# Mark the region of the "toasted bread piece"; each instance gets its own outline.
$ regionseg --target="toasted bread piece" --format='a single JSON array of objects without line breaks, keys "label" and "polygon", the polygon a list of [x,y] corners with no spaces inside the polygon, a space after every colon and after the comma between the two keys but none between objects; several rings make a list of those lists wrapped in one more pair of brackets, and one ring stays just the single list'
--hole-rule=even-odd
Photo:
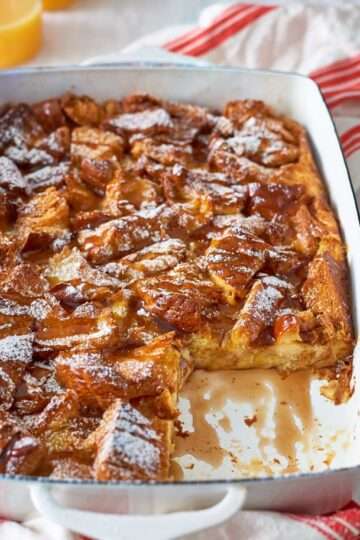
[{"label": "toasted bread piece", "polygon": [[90,261],[96,264],[107,262],[117,257],[125,255],[142,248],[155,242],[161,240],[161,229],[159,221],[159,213],[158,209],[149,209],[105,223],[93,231],[81,231],[78,236],[78,241],[80,246]]},{"label": "toasted bread piece", "polygon": [[155,417],[149,419],[129,403],[116,399],[105,413],[102,422],[95,435],[97,453],[94,465],[94,472],[96,480],[164,480],[168,478],[170,462],[170,454],[172,450],[172,423]]},{"label": "toasted bread piece", "polygon": [[254,276],[265,264],[267,248],[269,247],[263,240],[245,230],[235,226],[225,231],[221,237],[213,239],[209,248],[206,254],[206,262],[209,273],[213,281],[224,290],[224,294],[229,303],[234,303],[235,296],[244,297],[247,292],[247,286]]},{"label": "toasted bread piece", "polygon": [[84,403],[100,406],[104,410],[116,397],[128,400],[144,396],[151,397],[158,397],[163,391],[168,390],[174,397],[174,404],[180,384],[180,355],[173,345],[173,334],[169,333],[161,336],[151,342],[128,353],[114,352],[70,352],[60,354],[56,360],[56,371],[58,380],[67,388],[74,390]]},{"label": "toasted bread piece", "polygon": [[67,459],[57,459],[52,462],[53,469],[50,475],[51,478],[62,480],[74,479],[75,480],[85,480],[93,478],[93,470],[91,466],[77,461],[68,457]]},{"label": "toasted bread piece", "polygon": [[212,282],[203,275],[199,268],[193,265],[184,263],[177,266],[171,271],[147,280],[139,280],[135,285],[136,293],[142,298],[147,309],[170,326],[184,332],[192,332],[198,330],[206,319],[221,301],[221,292],[214,287]]},{"label": "toasted bread piece", "polygon": [[124,144],[122,138],[110,132],[106,132],[97,128],[79,127],[72,130],[71,143],[71,157],[74,162],[79,163],[84,159],[103,160],[109,160],[114,157],[121,157],[123,153],[123,146]]},{"label": "toasted bread piece", "polygon": [[[346,285],[345,267],[343,257],[336,259],[336,247],[342,255],[343,248],[340,243],[335,242],[335,246],[322,252],[322,247],[319,248],[319,254],[310,262],[307,278],[303,285],[302,289],[306,306],[321,322],[325,329],[334,349],[334,356],[338,358],[344,358],[352,353],[353,343],[351,321],[348,308],[349,302],[349,297]],[[324,243],[324,239],[320,245]]]},{"label": "toasted bread piece", "polygon": [[1,413],[0,416],[0,472],[10,474],[32,474],[38,469],[42,459],[46,456],[45,449],[41,442],[22,426],[19,423],[16,418],[7,413]]},{"label": "toasted bread piece", "polygon": [[51,244],[51,242],[62,240],[68,243],[70,235],[69,226],[69,209],[66,200],[55,187],[51,187],[31,198],[31,202],[25,206],[20,210],[19,217],[17,221],[18,233],[23,238],[23,249],[31,250],[44,247],[44,244]]},{"label": "toasted bread piece", "polygon": [[61,100],[61,107],[63,111],[72,121],[81,126],[95,126],[99,124],[103,116],[103,111],[100,105],[95,102],[94,100],[87,96],[78,96],[70,94],[66,94]]}]

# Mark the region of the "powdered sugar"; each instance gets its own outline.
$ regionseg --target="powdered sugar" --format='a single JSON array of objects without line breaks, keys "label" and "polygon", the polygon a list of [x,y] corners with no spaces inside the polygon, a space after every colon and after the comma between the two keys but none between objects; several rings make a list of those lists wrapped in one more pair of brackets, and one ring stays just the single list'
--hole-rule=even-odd
[{"label": "powdered sugar", "polygon": [[106,414],[107,418],[106,431],[100,445],[100,450],[95,465],[96,467],[103,466],[111,466],[119,468],[119,475],[123,468],[125,477],[133,468],[140,476],[145,474],[152,476],[159,472],[161,457],[159,445],[161,439],[160,434],[154,428],[151,421],[130,405],[130,404],[119,402],[113,405],[113,411]]},{"label": "powdered sugar", "polygon": [[0,157],[0,186],[9,189],[10,191],[14,189],[21,190],[26,190],[26,184],[22,175],[20,171],[16,165],[8,158],[3,156],[4,157]]},{"label": "powdered sugar", "polygon": [[30,315],[36,320],[42,320],[46,318],[51,311],[52,310],[52,306],[44,299],[37,299],[30,304],[29,311]]},{"label": "powdered sugar", "polygon": [[119,283],[118,280],[105,274],[99,270],[92,268],[77,248],[73,248],[72,250],[61,253],[50,260],[48,269],[46,271],[46,277],[52,281],[59,283],[63,283],[75,281],[80,281],[92,284],[99,287],[118,287]]},{"label": "powdered sugar", "polygon": [[118,129],[132,133],[140,131],[143,132],[148,132],[153,129],[161,131],[162,130],[171,128],[173,125],[170,115],[163,109],[157,108],[142,112],[123,114],[111,119],[110,125]]},{"label": "powdered sugar", "polygon": [[244,312],[250,314],[252,318],[264,324],[265,320],[267,325],[271,324],[275,316],[277,307],[284,296],[280,290],[272,286],[263,286],[259,281],[254,284],[253,288],[250,292],[248,299],[244,307]]},{"label": "powdered sugar", "polygon": [[270,276],[270,275],[263,278],[262,281],[265,285],[275,288],[279,288],[288,289],[292,288],[292,286],[289,282],[284,279],[280,278],[276,276]]},{"label": "powdered sugar", "polygon": [[4,315],[11,316],[17,316],[28,315],[29,313],[29,307],[25,305],[21,305],[13,301],[4,298],[0,298],[0,313]]},{"label": "powdered sugar", "polygon": [[47,187],[60,185],[64,180],[65,176],[69,170],[69,164],[63,161],[60,165],[48,166],[38,169],[33,172],[26,175],[25,178],[29,185],[31,190],[35,191],[39,189],[43,189]]},{"label": "powdered sugar", "polygon": [[31,362],[33,349],[32,348],[33,340],[34,336],[33,333],[23,335],[11,335],[0,339],[0,361],[3,362],[11,361],[12,362],[18,362],[23,364],[27,364]]}]

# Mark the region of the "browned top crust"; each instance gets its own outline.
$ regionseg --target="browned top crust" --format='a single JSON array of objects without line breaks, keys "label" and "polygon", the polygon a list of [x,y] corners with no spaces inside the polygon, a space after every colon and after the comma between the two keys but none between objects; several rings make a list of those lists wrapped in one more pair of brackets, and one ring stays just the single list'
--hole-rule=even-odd
[{"label": "browned top crust", "polygon": [[221,113],[190,104],[171,103],[145,94],[99,103],[86,96],[67,95],[32,105],[22,104],[7,105],[0,113],[0,472],[109,480],[168,479],[177,394],[194,366],[214,369],[268,366],[290,371],[307,366],[328,367],[352,355],[353,338],[344,247],[336,221],[314,163],[304,129],[294,120],[278,115],[261,101],[245,100],[229,102]]}]

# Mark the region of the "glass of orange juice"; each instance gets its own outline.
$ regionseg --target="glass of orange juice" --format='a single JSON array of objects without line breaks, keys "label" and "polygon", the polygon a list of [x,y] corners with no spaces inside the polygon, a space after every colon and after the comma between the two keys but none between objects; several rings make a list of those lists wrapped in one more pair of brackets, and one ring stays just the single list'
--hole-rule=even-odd
[{"label": "glass of orange juice", "polygon": [[43,3],[44,9],[49,10],[60,10],[65,8],[69,6],[69,5],[73,3],[73,0],[43,0]]},{"label": "glass of orange juice", "polygon": [[22,63],[26,61],[36,54],[41,44],[42,38],[42,5],[41,0],[0,0],[0,68],[7,68]]}]

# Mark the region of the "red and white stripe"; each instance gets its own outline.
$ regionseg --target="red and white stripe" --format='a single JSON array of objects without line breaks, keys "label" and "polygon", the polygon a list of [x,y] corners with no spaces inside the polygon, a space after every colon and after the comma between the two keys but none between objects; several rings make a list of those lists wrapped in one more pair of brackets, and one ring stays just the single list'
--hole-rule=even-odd
[{"label": "red and white stripe", "polygon": [[358,124],[345,131],[340,137],[340,139],[344,153],[345,157],[348,158],[353,154],[360,150],[360,124]]},{"label": "red and white stripe", "polygon": [[323,537],[327,540],[344,540],[346,539],[339,535],[329,527],[322,522],[318,517],[314,517],[299,515],[292,515],[291,517],[295,520],[304,523],[312,528],[318,532]]},{"label": "red and white stripe", "polygon": [[172,52],[179,52],[181,48],[187,45],[199,37],[201,37],[211,30],[217,28],[221,24],[227,22],[232,16],[237,14],[249,6],[246,4],[235,4],[224,10],[215,18],[213,20],[211,24],[205,27],[201,28],[196,28],[190,31],[175,39],[170,41],[163,46],[167,49]]},{"label": "red and white stripe", "polygon": [[[237,34],[263,16],[278,7],[274,5],[258,5],[243,3],[237,3],[226,8],[206,26],[196,28],[168,42],[164,46],[168,51],[180,54],[197,57],[207,54],[217,48],[223,43]],[[330,109],[334,109],[342,104],[350,102],[360,102],[360,54],[334,62],[322,68],[313,71],[310,75],[319,85]]]},{"label": "red and white stripe", "polygon": [[360,537],[360,529],[347,521],[347,520],[340,517],[333,516],[332,518],[334,522],[338,523],[345,531],[349,531],[350,533],[356,537]]},{"label": "red and white stripe", "polygon": [[358,505],[352,502],[349,507],[333,515],[327,516],[311,516],[290,514],[289,517],[307,525],[318,532],[321,536],[327,540],[359,540],[360,536],[360,514]]},{"label": "red and white stripe", "polygon": [[168,51],[191,56],[200,56],[205,54],[222,44],[222,43],[236,34],[259,18],[276,8],[278,6],[263,6],[243,3],[233,5],[221,12],[211,23],[204,27],[195,29],[163,45]]},{"label": "red and white stripe", "polygon": [[355,56],[335,62],[326,67],[313,71],[310,75],[317,83],[320,87],[330,109],[334,109],[340,105],[352,101],[360,101],[360,54]]}]

